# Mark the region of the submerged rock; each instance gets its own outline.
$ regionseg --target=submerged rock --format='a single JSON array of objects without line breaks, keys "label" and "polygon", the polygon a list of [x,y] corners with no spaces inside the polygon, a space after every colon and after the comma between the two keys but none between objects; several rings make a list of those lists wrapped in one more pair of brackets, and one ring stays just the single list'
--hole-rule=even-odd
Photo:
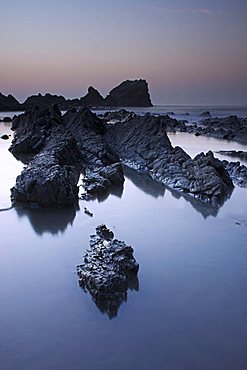
[{"label": "submerged rock", "polygon": [[133,250],[131,246],[127,246],[124,242],[114,239],[114,235],[112,231],[108,229],[105,225],[101,225],[96,228],[96,235],[92,235],[90,241],[90,249],[85,253],[83,263],[77,266],[77,272],[80,286],[86,291],[90,293],[97,306],[104,312],[107,312],[110,318],[116,316],[118,309],[123,301],[127,301],[127,293],[128,289],[133,283],[133,279],[136,279],[137,273],[139,268],[138,264],[133,256]]}]

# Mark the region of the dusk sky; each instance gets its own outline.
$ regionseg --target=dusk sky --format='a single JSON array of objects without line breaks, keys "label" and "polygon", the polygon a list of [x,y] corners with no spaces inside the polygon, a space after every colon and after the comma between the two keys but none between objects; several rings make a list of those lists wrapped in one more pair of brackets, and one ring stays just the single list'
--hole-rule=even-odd
[{"label": "dusk sky", "polygon": [[47,92],[61,94],[67,97],[79,97],[85,94],[89,85],[94,85],[104,96],[113,87],[126,79],[146,78],[149,84],[153,104],[247,104],[247,1],[243,0],[189,0],[185,1],[159,0],[42,0],[9,0],[1,2],[0,45],[1,49],[0,70],[0,91],[5,94],[12,94],[22,101],[29,95],[40,92]]}]

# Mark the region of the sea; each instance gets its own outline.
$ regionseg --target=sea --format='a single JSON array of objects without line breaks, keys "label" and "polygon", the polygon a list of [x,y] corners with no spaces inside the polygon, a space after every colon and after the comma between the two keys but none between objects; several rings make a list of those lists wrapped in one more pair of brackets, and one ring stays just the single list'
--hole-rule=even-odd
[{"label": "sea", "polygon": [[[14,208],[7,210],[11,205],[10,190],[24,165],[15,159],[8,150],[12,138],[11,123],[0,122],[0,135],[9,134],[10,140],[0,140],[0,365],[0,370],[193,370],[247,370],[246,338],[247,332],[247,189],[235,187],[231,195],[219,209],[212,208],[195,200],[170,190],[147,176],[125,167],[125,180],[123,189],[88,202],[80,200],[78,209],[32,209]],[[99,224],[106,224],[114,233],[116,238],[124,241],[133,247],[135,257],[140,266],[137,284],[128,291],[128,297],[113,317],[98,308],[89,293],[85,293],[78,284],[76,265],[82,262],[83,255],[89,246],[90,237]],[[140,114],[148,112],[157,114],[174,113],[173,117],[198,122],[203,111],[210,111],[213,118],[231,115],[247,117],[247,107],[157,106],[146,109],[129,108]],[[224,150],[247,150],[247,146],[233,142],[184,133],[167,133],[173,145],[179,145],[193,157],[200,152]],[[1,112],[0,117],[13,116],[16,112]],[[85,206],[94,214],[92,218],[83,212]],[[226,158],[215,153],[221,159]]]}]

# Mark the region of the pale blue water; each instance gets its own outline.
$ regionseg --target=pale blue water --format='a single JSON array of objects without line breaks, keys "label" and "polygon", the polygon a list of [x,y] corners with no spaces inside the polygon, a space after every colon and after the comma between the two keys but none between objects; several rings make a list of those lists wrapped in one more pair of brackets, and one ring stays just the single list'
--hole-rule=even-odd
[{"label": "pale blue water", "polygon": [[[103,201],[80,202],[80,210],[39,211],[15,210],[0,212],[0,370],[7,370],[85,370],[164,370],[245,370],[247,366],[246,342],[247,334],[247,206],[245,189],[235,188],[230,199],[217,211],[209,208],[171,192],[148,178],[127,170],[123,194],[111,195]],[[140,264],[139,279],[139,290],[128,291],[128,301],[121,305],[117,316],[111,320],[96,307],[89,294],[85,294],[78,285],[75,268],[89,244],[89,237],[99,223],[104,223],[114,231],[116,237],[132,245],[135,257]],[[7,150],[9,143],[0,140],[0,183],[1,203],[9,205],[9,186],[21,169],[21,164],[14,160]],[[172,142],[185,148],[193,155],[198,151],[216,148],[232,149],[232,143],[184,134],[170,135]],[[95,214],[92,219],[82,212],[84,205]],[[8,132],[9,128],[0,124],[1,131]],[[234,144],[236,149],[241,147]]]}]

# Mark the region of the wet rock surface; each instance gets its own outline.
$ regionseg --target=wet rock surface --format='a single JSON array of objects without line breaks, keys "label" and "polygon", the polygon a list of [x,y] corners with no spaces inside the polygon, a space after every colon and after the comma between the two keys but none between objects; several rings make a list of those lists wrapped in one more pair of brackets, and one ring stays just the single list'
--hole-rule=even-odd
[{"label": "wet rock surface", "polygon": [[29,164],[17,178],[16,185],[11,192],[12,204],[23,203],[30,205],[60,207],[72,205],[78,201],[78,189],[77,184],[80,173],[84,173],[84,193],[93,194],[107,189],[114,185],[122,185],[124,180],[122,168],[118,156],[103,139],[105,128],[104,123],[86,107],[78,111],[74,108],[70,110],[62,117],[60,110],[57,106],[45,109],[34,107],[23,114],[14,119],[13,124],[15,131],[14,138],[10,148],[14,156]]},{"label": "wet rock surface", "polygon": [[241,159],[242,160],[247,161],[247,152],[245,151],[236,151],[234,150],[228,151],[220,150],[222,151],[217,151],[217,153],[232,157]]},{"label": "wet rock surface", "polygon": [[208,202],[217,207],[221,205],[231,192],[233,185],[231,180],[226,170],[219,160],[214,157],[212,151],[206,154],[202,153],[198,155],[193,159],[179,147],[173,148],[166,134],[167,125],[164,117],[155,117],[151,115],[146,115],[142,117],[139,116],[127,122],[121,123],[117,123],[109,127],[105,136],[106,140],[118,154],[123,162],[127,165],[138,170],[149,173],[151,177],[172,188],[177,191],[183,192],[204,202]]},{"label": "wet rock surface", "polygon": [[90,243],[90,247],[85,254],[83,258],[83,263],[77,266],[77,273],[80,285],[85,291],[90,293],[94,301],[101,311],[107,313],[110,318],[115,317],[122,302],[127,300],[127,294],[128,288],[138,286],[137,275],[139,268],[138,264],[133,256],[133,250],[131,246],[127,246],[125,242],[114,239],[114,233],[104,225],[101,225],[96,228],[96,234],[91,236]]},{"label": "wet rock surface", "polygon": [[114,111],[108,111],[103,114],[99,115],[101,118],[107,121],[122,122],[128,121],[128,120],[133,118],[137,115],[133,112],[128,111],[124,109],[120,109],[122,110]]},{"label": "wet rock surface", "polygon": [[16,184],[11,190],[11,198],[13,205],[22,204],[33,207],[52,207],[59,208],[71,206],[75,206],[78,202],[78,188],[77,184],[79,179],[80,170],[76,167],[76,163],[79,165],[80,152],[73,136],[70,136],[62,130],[62,133],[56,130],[56,141],[53,137],[47,144],[47,147],[38,154],[34,158],[16,179]]},{"label": "wet rock surface", "polygon": [[232,140],[243,144],[247,144],[247,118],[240,118],[236,116],[229,116],[224,118],[211,118],[201,121],[201,124],[205,127],[199,127],[196,132],[198,132],[203,135],[214,137],[220,139]]},{"label": "wet rock surface", "polygon": [[223,160],[222,163],[232,179],[233,183],[237,185],[244,188],[247,188],[247,168],[245,165],[241,165],[239,161],[235,162],[229,162],[225,160]]}]

